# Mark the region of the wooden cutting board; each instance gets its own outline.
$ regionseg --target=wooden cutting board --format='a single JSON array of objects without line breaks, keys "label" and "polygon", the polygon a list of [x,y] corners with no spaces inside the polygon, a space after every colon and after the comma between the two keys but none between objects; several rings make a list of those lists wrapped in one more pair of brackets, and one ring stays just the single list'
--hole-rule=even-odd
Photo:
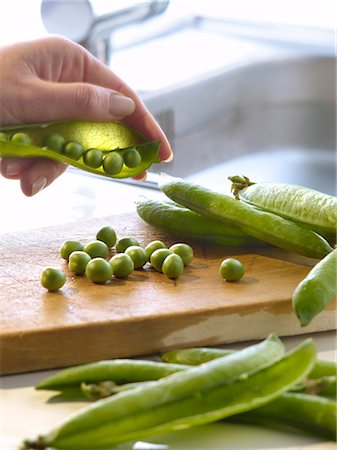
[{"label": "wooden cutting board", "polygon": [[[217,248],[193,244],[195,258],[179,279],[174,281],[146,266],[144,270],[137,270],[126,280],[115,279],[104,285],[93,284],[84,277],[72,276],[59,255],[59,248],[65,240],[75,239],[86,243],[95,238],[96,230],[105,225],[113,225],[119,237],[133,235],[143,246],[154,239],[161,239],[168,245],[183,240],[159,231],[147,225],[134,213],[51,227],[0,236],[1,259],[0,264],[1,310],[1,373],[6,374],[61,367],[114,357],[126,357],[149,354],[178,347],[222,344],[264,338],[272,331],[282,336],[335,329],[335,301],[306,328],[301,328],[291,308],[291,296],[295,287],[306,274],[315,261],[270,248],[246,249]],[[40,273],[48,265],[62,267],[67,273],[67,283],[58,293],[49,293],[40,284]],[[228,256],[238,257],[246,266],[246,275],[240,282],[230,283],[222,280],[218,272],[221,261]]]}]

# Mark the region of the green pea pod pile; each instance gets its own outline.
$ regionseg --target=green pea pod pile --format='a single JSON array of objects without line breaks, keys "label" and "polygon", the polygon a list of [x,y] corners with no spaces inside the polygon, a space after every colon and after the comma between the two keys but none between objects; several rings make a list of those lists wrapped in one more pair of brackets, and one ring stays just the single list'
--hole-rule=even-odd
[{"label": "green pea pod pile", "polygon": [[275,400],[304,379],[313,368],[316,358],[315,346],[311,340],[306,340],[285,355],[283,344],[274,334],[260,343],[203,364],[170,375],[157,381],[141,384],[136,387],[119,393],[112,397],[100,400],[85,407],[64,420],[60,425],[45,435],[39,437],[35,440],[26,440],[23,448],[38,449],[52,448],[59,449],[105,449],[119,443],[138,439],[157,434],[208,423],[259,408]]},{"label": "green pea pod pile", "polygon": [[203,215],[211,219],[220,221],[226,224],[237,228],[246,234],[280,248],[306,256],[319,259],[322,258],[332,251],[332,247],[321,235],[290,220],[269,212],[251,206],[243,202],[238,201],[230,196],[216,192],[191,182],[178,178],[165,175],[162,175],[159,184],[160,189],[172,200],[191,210]]},{"label": "green pea pod pile", "polygon": [[[111,178],[120,178],[133,177],[144,172],[154,163],[159,162],[158,153],[160,141],[149,141],[137,131],[119,122],[96,122],[74,121],[64,121],[40,124],[4,127],[0,128],[0,158],[23,158],[42,157],[60,161],[85,171]],[[84,151],[77,159],[68,155],[61,149],[56,150],[45,145],[49,136],[56,135],[63,139],[65,143],[70,142],[78,142]],[[86,163],[86,154],[91,148],[101,153],[101,162],[98,167],[93,167]],[[111,155],[116,156],[121,163],[120,167],[112,173],[105,168],[104,162],[107,157],[111,158]],[[137,164],[129,166],[125,156],[130,149],[136,150]],[[13,138],[16,133],[23,133],[26,139],[21,142]]]}]

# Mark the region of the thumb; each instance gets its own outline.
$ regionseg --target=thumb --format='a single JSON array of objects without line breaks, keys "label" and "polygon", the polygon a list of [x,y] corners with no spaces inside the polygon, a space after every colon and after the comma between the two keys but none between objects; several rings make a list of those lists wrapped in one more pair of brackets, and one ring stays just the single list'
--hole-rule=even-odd
[{"label": "thumb", "polygon": [[[92,121],[103,121],[120,120],[134,112],[135,108],[135,104],[134,100],[116,91],[106,88],[87,83],[74,82],[72,83],[59,83],[39,80],[39,85],[35,87],[34,106],[33,111],[30,102],[28,102],[30,111],[25,117],[26,120],[39,121],[48,121],[68,119],[78,119]],[[28,119],[27,115],[34,116]]]}]

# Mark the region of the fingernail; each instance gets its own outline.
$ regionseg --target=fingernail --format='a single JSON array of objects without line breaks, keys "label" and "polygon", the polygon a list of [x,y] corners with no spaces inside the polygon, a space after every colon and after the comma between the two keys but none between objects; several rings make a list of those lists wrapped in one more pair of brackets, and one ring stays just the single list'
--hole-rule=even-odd
[{"label": "fingernail", "polygon": [[31,194],[32,196],[39,192],[40,191],[47,185],[47,181],[46,177],[42,176],[40,176],[32,183],[32,187]]},{"label": "fingernail", "polygon": [[5,174],[11,176],[13,176],[19,174],[20,170],[20,165],[18,162],[9,160],[9,161],[6,162],[5,170]]},{"label": "fingernail", "polygon": [[164,163],[168,163],[172,161],[174,159],[174,155],[172,151],[171,153],[167,159],[163,160]]},{"label": "fingernail", "polygon": [[110,109],[109,111],[112,116],[118,116],[123,117],[131,114],[135,109],[135,104],[134,100],[129,97],[124,96],[119,94],[111,94],[110,97]]}]

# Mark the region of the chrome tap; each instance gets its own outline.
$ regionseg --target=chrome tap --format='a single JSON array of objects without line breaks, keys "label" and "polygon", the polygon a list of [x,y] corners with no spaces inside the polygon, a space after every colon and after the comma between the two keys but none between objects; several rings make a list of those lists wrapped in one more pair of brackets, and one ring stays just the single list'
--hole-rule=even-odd
[{"label": "chrome tap", "polygon": [[47,31],[54,34],[59,34],[79,43],[89,50],[92,54],[108,65],[110,61],[111,49],[111,35],[113,31],[129,25],[142,22],[161,14],[167,9],[170,0],[158,0],[136,1],[130,6],[99,16],[95,16],[92,6],[92,1],[86,0],[42,0],[41,7],[41,17],[44,25]]}]

